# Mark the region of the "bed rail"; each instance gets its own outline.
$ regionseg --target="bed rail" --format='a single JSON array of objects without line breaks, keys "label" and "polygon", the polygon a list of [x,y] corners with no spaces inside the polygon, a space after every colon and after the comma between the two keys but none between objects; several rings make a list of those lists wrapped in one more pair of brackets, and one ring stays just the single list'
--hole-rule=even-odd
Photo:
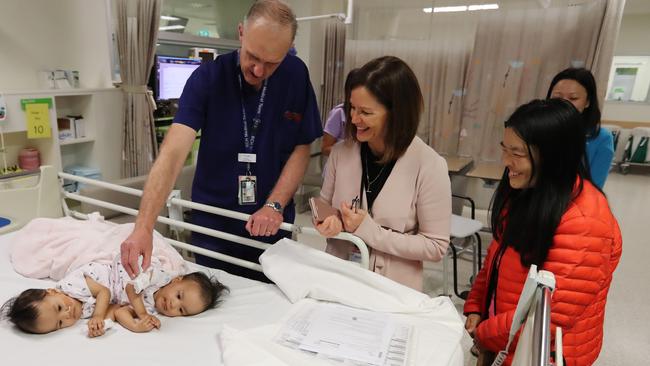
[{"label": "bed rail", "polygon": [[550,354],[550,342],[551,338],[550,333],[550,307],[551,291],[547,286],[540,285],[536,293],[536,301],[533,331],[533,338],[532,342],[533,346],[532,358],[533,358],[532,366],[549,366]]},{"label": "bed rail", "polygon": [[[163,216],[157,216],[157,222],[245,245],[264,250],[272,245],[267,243],[242,237]],[[65,215],[83,219],[87,218],[86,214],[70,209],[67,204],[65,198],[94,205],[134,216],[138,215],[138,210],[66,191],[62,189],[62,205]],[[171,208],[188,208],[244,221],[248,220],[250,215],[181,199],[170,195],[166,204]],[[169,238],[165,238],[174,246],[179,248],[261,272],[262,268],[259,264],[219,253]],[[143,194],[142,190],[131,188],[61,172],[57,173],[60,178],[107,189],[139,197]],[[369,251],[363,240],[349,233],[340,233],[336,238],[348,241],[355,245],[359,250],[361,257],[360,265],[364,268],[369,268]],[[309,227],[304,227],[296,224],[282,223],[279,229],[291,232],[294,240],[299,233],[310,235],[321,236],[316,229]]]}]

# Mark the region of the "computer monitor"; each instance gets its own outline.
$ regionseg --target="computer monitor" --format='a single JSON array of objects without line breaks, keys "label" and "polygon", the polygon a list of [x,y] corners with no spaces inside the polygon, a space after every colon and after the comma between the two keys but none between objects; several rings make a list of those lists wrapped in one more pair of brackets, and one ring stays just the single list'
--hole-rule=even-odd
[{"label": "computer monitor", "polygon": [[156,85],[155,92],[157,100],[167,100],[180,98],[184,87],[188,79],[192,73],[201,63],[201,59],[184,58],[164,56],[157,56],[156,67]]}]

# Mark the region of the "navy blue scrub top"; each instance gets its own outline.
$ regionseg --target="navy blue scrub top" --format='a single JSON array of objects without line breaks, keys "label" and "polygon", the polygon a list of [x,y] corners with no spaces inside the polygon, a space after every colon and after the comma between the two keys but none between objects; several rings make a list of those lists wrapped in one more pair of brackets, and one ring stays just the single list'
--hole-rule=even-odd
[{"label": "navy blue scrub top", "polygon": [[[193,72],[183,90],[174,122],[186,125],[201,133],[198,161],[192,189],[192,201],[252,214],[263,206],[280,175],[285,164],[296,145],[309,144],[322,135],[322,126],[315,96],[306,66],[298,57],[287,55],[268,81],[266,94],[253,152],[257,154],[257,163],[252,164],[252,175],[257,176],[257,205],[238,205],[238,176],[246,174],[246,164],[238,161],[238,153],[245,152],[240,88],[238,78],[241,74],[238,52],[234,51],[202,65]],[[261,92],[248,85],[242,75],[244,103],[250,130]],[[219,217],[194,210],[191,220],[196,224],[211,227],[219,227]],[[284,210],[285,221],[293,222],[295,210],[291,201]]]}]

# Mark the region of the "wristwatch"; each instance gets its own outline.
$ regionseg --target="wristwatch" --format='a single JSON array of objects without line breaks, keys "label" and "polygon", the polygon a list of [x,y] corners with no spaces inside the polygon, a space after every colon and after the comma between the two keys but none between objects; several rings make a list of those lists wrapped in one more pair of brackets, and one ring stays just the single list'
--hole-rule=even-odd
[{"label": "wristwatch", "polygon": [[282,205],[278,202],[277,201],[271,202],[270,201],[265,203],[265,206],[272,208],[275,212],[277,212],[281,214],[283,213],[283,209]]}]

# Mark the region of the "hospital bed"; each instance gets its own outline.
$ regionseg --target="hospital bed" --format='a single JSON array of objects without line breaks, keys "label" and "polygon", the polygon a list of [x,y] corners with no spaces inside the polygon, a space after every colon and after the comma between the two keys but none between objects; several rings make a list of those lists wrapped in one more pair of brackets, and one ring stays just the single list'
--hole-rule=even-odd
[{"label": "hospital bed", "polygon": [[[221,365],[223,351],[219,333],[225,328],[247,331],[283,322],[295,305],[278,286],[235,276],[219,270],[205,268],[188,262],[189,269],[208,271],[231,289],[219,308],[188,318],[161,318],[161,329],[141,334],[132,333],[116,325],[101,337],[92,339],[85,336],[85,322],[81,321],[72,327],[46,335],[32,335],[21,333],[6,321],[0,322],[0,343],[2,365],[79,365],[88,363],[99,365]],[[116,190],[141,197],[142,191],[57,172],[50,167],[41,167],[40,174],[20,178],[16,183],[0,182],[0,216],[11,218],[11,223],[0,230],[0,302],[4,302],[27,288],[34,287],[44,288],[53,286],[53,282],[22,277],[13,270],[9,257],[9,250],[16,235],[14,231],[35,217],[59,217],[64,215],[83,219],[85,214],[69,208],[68,201],[75,200],[134,215],[138,212],[129,208],[62,191],[60,179],[67,179]],[[462,323],[448,297],[431,299],[442,309],[434,316],[434,322],[420,315],[401,315],[415,324],[421,323],[434,330],[411,339],[409,365],[416,365],[415,356],[424,353],[434,354],[438,365],[463,365],[463,355],[460,346]],[[236,243],[266,249],[268,244],[235,236],[167,217],[159,217],[158,221],[172,226],[226,239]],[[246,215],[178,199],[172,195],[167,203],[172,217],[174,211],[186,208],[201,210],[246,221]],[[263,270],[259,264],[244,261],[200,248],[172,239],[167,239],[173,246],[257,270]],[[359,238],[346,233],[340,237],[352,242],[359,247],[362,259],[361,266],[368,266],[368,249]],[[281,229],[292,232],[294,239],[297,233],[319,235],[314,229],[283,223]]]}]

